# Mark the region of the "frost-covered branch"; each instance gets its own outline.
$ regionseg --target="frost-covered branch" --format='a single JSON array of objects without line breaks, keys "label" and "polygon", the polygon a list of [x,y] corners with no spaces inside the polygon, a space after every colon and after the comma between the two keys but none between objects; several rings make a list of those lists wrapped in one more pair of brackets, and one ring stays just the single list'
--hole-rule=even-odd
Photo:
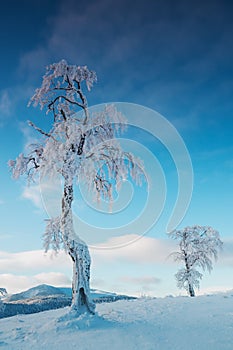
[{"label": "frost-covered branch", "polygon": [[48,104],[48,109],[51,110],[52,108],[56,108],[54,106],[57,101],[61,101],[63,99],[71,104],[73,104],[81,108],[84,108],[84,105],[81,104],[76,101],[73,101],[67,97],[63,95],[60,95],[58,96],[52,101]]},{"label": "frost-covered branch", "polygon": [[28,180],[33,180],[34,173],[36,173],[40,167],[38,157],[26,156],[22,153],[15,159],[17,160],[10,160],[8,161],[8,165],[12,171],[12,175],[14,179],[18,179],[20,176],[25,175],[27,176]]},{"label": "frost-covered branch", "polygon": [[48,133],[43,130],[35,125],[32,121],[28,121],[28,124],[31,126],[37,131],[43,135],[47,137],[49,137],[53,139],[55,141],[56,141],[55,137],[50,133]]},{"label": "frost-covered branch", "polygon": [[88,91],[90,91],[93,85],[97,80],[96,73],[90,70],[85,66],[68,65],[64,59],[59,62],[48,66],[46,74],[44,75],[41,88],[37,89],[30,101],[29,106],[32,102],[34,106],[40,105],[41,109],[47,106],[47,112],[52,111],[56,122],[60,117],[64,120],[64,114],[67,118],[76,112],[78,112],[72,107],[79,107],[83,109],[87,109],[87,100],[84,94],[81,85],[85,81]]},{"label": "frost-covered branch", "polygon": [[61,228],[60,217],[55,217],[57,218],[47,219],[47,223],[46,228],[43,236],[45,253],[46,252],[50,249],[52,249],[56,254],[62,248],[60,247],[64,247],[64,245],[62,237]]}]

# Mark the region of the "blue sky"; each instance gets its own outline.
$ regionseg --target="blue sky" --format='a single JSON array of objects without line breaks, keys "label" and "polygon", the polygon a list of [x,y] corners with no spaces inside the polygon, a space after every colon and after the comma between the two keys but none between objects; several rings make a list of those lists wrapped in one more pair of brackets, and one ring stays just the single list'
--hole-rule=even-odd
[{"label": "blue sky", "polygon": [[[54,284],[67,284],[71,276],[71,266],[62,255],[56,259],[43,258],[42,237],[47,215],[40,201],[38,187],[26,188],[24,180],[13,182],[6,164],[8,159],[15,158],[35,136],[25,125],[29,118],[42,127],[49,128],[49,119],[40,111],[26,106],[35,88],[39,86],[46,65],[64,58],[72,64],[85,65],[97,72],[98,82],[88,97],[89,105],[115,101],[139,104],[159,112],[175,127],[185,142],[193,164],[194,184],[192,200],[180,227],[193,224],[210,225],[219,230],[224,243],[225,248],[211,276],[206,275],[201,285],[201,291],[232,288],[229,277],[233,263],[232,223],[233,193],[233,98],[233,48],[232,44],[233,26],[231,17],[233,6],[229,1],[161,1],[113,1],[109,0],[91,1],[10,1],[1,5],[0,24],[1,53],[0,110],[0,211],[1,215],[0,234],[0,284],[12,291],[43,282]],[[128,135],[152,151],[157,157],[165,175],[167,186],[167,200],[160,221],[144,238],[133,245],[111,252],[91,251],[93,262],[93,287],[137,294],[163,295],[172,293],[179,294],[173,276],[178,267],[165,257],[175,248],[166,237],[165,228],[176,198],[177,180],[174,167],[169,156],[156,140],[151,142],[150,137],[132,131]],[[134,237],[135,232],[128,232],[129,237]]]}]

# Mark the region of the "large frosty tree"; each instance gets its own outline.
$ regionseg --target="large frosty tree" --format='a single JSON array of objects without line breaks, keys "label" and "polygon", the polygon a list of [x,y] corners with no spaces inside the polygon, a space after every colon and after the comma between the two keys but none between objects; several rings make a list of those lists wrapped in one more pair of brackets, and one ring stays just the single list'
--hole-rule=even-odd
[{"label": "large frosty tree", "polygon": [[29,123],[41,136],[39,143],[31,145],[31,149],[28,155],[20,154],[15,161],[8,161],[15,179],[22,175],[26,175],[30,179],[37,180],[39,176],[53,176],[59,174],[63,182],[63,195],[61,201],[61,215],[55,218],[51,218],[48,222],[44,236],[44,245],[46,251],[51,248],[57,251],[63,247],[73,261],[72,302],[71,309],[79,314],[85,312],[94,313],[95,307],[90,298],[89,280],[90,276],[90,257],[87,245],[80,239],[74,230],[72,212],[72,205],[75,182],[83,182],[97,200],[105,199],[112,203],[114,186],[129,176],[137,182],[140,180],[140,169],[134,156],[128,152],[124,152],[115,138],[116,132],[123,131],[125,124],[125,118],[112,106],[106,105],[102,112],[91,114],[88,108],[86,97],[84,93],[85,89],[90,90],[97,79],[95,72],[90,70],[85,66],[68,65],[64,59],[60,62],[50,65],[43,79],[42,86],[36,90],[29,104],[38,105],[52,116],[52,127],[50,131],[43,130],[30,121]]},{"label": "large frosty tree", "polygon": [[212,260],[217,258],[218,250],[222,248],[222,241],[220,240],[219,233],[211,227],[203,226],[186,227],[182,230],[176,230],[169,234],[171,238],[179,241],[179,251],[172,253],[176,261],[180,261],[185,265],[175,274],[178,288],[182,289],[182,288],[186,289],[191,298],[195,296],[194,288],[199,288],[200,282],[202,275],[197,269],[208,270],[210,273],[213,268]]}]

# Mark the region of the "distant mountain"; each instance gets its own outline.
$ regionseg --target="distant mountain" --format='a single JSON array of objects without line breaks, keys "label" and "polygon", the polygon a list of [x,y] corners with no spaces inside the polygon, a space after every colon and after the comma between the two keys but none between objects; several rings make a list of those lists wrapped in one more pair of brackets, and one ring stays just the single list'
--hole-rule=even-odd
[{"label": "distant mountain", "polygon": [[[28,300],[32,300],[36,299],[36,300],[47,297],[54,297],[58,298],[59,296],[63,298],[72,298],[72,292],[71,288],[65,287],[60,287],[60,288],[44,284],[42,284],[17,294],[13,294],[5,299],[6,302],[16,302]],[[92,299],[96,302],[107,301],[115,301],[121,299],[130,299],[135,298],[124,295],[118,295],[118,294],[95,289],[91,289],[91,295]]]},{"label": "distant mountain", "polygon": [[[17,314],[30,314],[52,309],[56,309],[71,305],[72,293],[71,288],[67,288],[63,287],[59,288],[44,284],[34,287],[20,293],[15,294],[8,296],[4,299],[4,308],[0,312],[0,318],[8,317],[13,316]],[[119,300],[126,300],[135,299],[137,298],[124,295],[120,295],[113,293],[92,289],[91,292],[91,297],[95,303],[113,302]]]},{"label": "distant mountain", "polygon": [[49,285],[43,284],[29,289],[20,293],[14,294],[13,294],[6,299],[7,302],[18,301],[22,300],[36,298],[41,297],[52,296],[50,295],[56,296],[61,295],[66,296],[65,292],[60,289]]}]

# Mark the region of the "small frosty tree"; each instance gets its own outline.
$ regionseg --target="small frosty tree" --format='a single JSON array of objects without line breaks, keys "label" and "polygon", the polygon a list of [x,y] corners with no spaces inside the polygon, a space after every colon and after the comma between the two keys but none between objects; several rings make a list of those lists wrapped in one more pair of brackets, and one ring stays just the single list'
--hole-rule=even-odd
[{"label": "small frosty tree", "polygon": [[5,288],[0,288],[0,316],[2,312],[3,313],[5,306],[2,300],[1,299],[2,295],[3,297],[7,295],[7,292]]},{"label": "small frosty tree", "polygon": [[84,91],[85,85],[89,92],[96,80],[96,72],[90,70],[85,66],[68,65],[64,59],[47,67],[47,72],[43,78],[42,86],[36,91],[29,104],[40,105],[41,109],[46,108],[46,112],[53,116],[53,121],[51,131],[46,131],[29,122],[32,127],[41,134],[41,142],[31,145],[31,150],[28,155],[20,154],[15,161],[8,161],[15,179],[24,174],[30,179],[36,180],[40,176],[52,176],[59,174],[63,180],[63,196],[61,202],[61,216],[48,220],[44,238],[45,251],[52,247],[56,252],[63,247],[71,258],[73,263],[72,302],[71,309],[79,314],[85,312],[94,313],[95,307],[90,298],[89,280],[90,276],[90,259],[88,247],[74,232],[72,213],[73,189],[75,182],[83,182],[92,193],[97,200],[106,199],[112,201],[114,186],[130,175],[137,183],[140,179],[140,168],[132,154],[123,152],[115,137],[115,133],[124,129],[125,121],[124,117],[112,106],[107,105],[103,111],[91,115],[88,109],[87,101]]},{"label": "small frosty tree", "polygon": [[217,258],[218,250],[222,248],[222,242],[219,237],[219,233],[211,227],[194,226],[192,227],[187,227],[182,230],[176,230],[169,234],[170,237],[179,241],[179,252],[171,253],[174,257],[175,261],[180,261],[184,263],[184,268],[180,269],[175,276],[177,281],[178,288],[182,289],[182,288],[186,289],[191,298],[195,296],[194,288],[199,288],[200,282],[202,275],[197,269],[198,268],[211,272],[212,268],[212,260]]},{"label": "small frosty tree", "polygon": [[6,296],[7,294],[7,290],[4,288],[0,288],[0,298],[2,296]]},{"label": "small frosty tree", "polygon": [[0,297],[0,317],[1,315],[1,314],[4,310],[4,304],[1,299]]}]

